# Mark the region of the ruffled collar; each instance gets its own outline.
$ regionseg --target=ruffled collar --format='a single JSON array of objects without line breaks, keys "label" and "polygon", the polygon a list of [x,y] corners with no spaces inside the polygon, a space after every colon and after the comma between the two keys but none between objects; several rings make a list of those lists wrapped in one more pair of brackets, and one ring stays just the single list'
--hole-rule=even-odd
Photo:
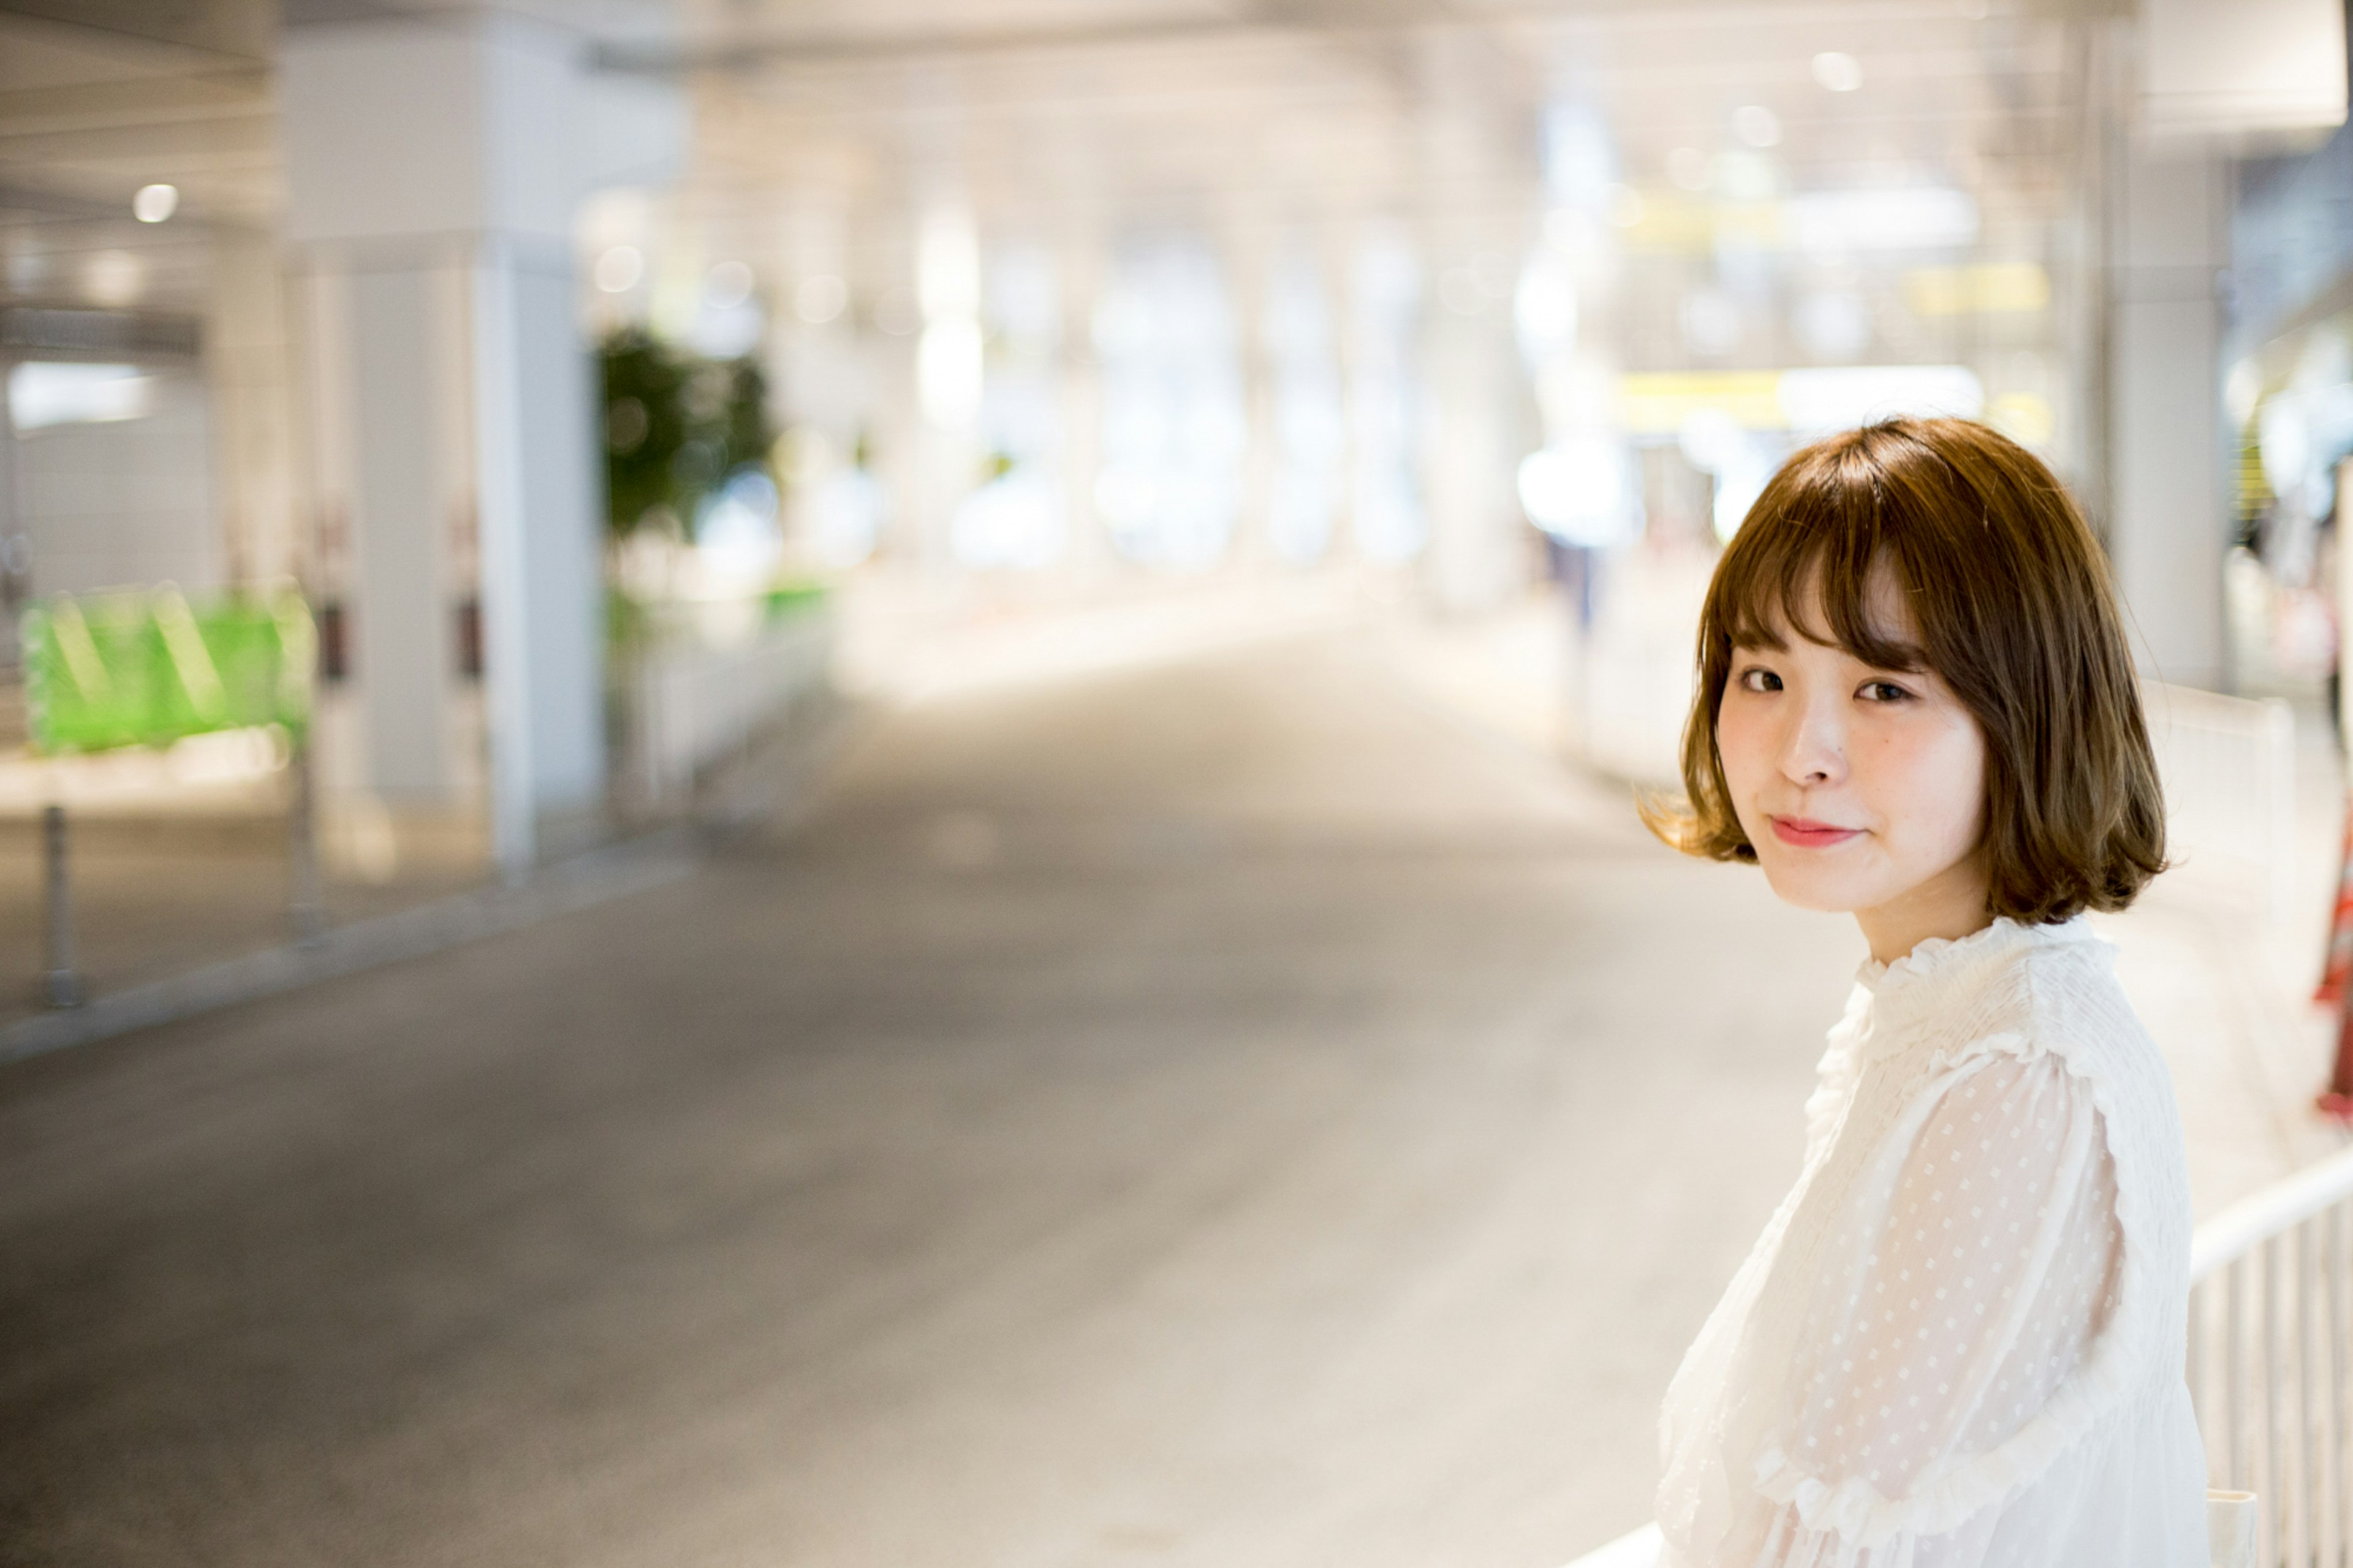
[{"label": "ruffled collar", "polygon": [[2108,945],[2092,928],[2087,917],[2080,913],[2062,922],[2026,925],[2004,915],[1962,938],[1926,938],[1906,953],[1886,963],[1866,957],[1856,970],[1857,985],[1871,994],[1871,1009],[1876,1022],[1887,1026],[1938,1009],[1964,992],[1974,988],[2024,950],[2090,942]]}]

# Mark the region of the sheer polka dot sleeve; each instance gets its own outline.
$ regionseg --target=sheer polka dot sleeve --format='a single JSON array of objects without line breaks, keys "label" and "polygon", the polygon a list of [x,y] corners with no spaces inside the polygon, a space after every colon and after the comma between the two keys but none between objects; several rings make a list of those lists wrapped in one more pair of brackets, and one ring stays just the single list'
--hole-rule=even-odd
[{"label": "sheer polka dot sleeve", "polygon": [[1803,1167],[1684,1354],[1659,1407],[1660,1481],[1652,1498],[1663,1568],[2206,1568],[2206,1455],[2184,1373],[2191,1212],[2180,1120],[2168,1071],[2113,973],[2114,951],[2081,916],[2031,927],[2001,917],[1964,939],[1927,939],[1894,962],[1866,961],[1818,1069]]},{"label": "sheer polka dot sleeve", "polygon": [[2000,1500],[2033,1477],[2122,1390],[2119,1370],[2095,1354],[2117,1306],[2125,1257],[2114,1163],[2092,1091],[2056,1054],[1995,1051],[1975,1057],[1931,1080],[1904,1110],[1874,1162],[1859,1172],[1809,1280],[1809,1309],[1788,1362],[1778,1430],[1755,1462],[1759,1489],[1780,1506],[1763,1564],[1975,1565],[1971,1520],[1989,1521]]}]

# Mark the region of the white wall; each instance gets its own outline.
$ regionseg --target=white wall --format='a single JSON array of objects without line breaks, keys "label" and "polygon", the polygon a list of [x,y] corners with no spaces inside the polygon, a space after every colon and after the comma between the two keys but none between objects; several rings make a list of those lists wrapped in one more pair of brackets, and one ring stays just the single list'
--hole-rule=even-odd
[{"label": "white wall", "polygon": [[34,592],[71,592],[172,581],[193,592],[222,586],[226,570],[214,476],[214,447],[207,393],[199,371],[190,367],[153,372],[149,413],[142,417],[100,423],[63,424],[21,432],[16,437],[17,523],[32,539]]},{"label": "white wall", "polygon": [[2110,545],[2119,586],[2134,624],[2136,657],[2146,671],[2174,684],[2217,689],[2226,681],[2221,593],[2222,563],[2232,525],[2219,390],[2221,309],[2215,284],[2226,257],[2227,188],[2221,155],[2208,146],[2186,145],[2165,153],[2136,148],[2125,163],[2120,255],[2111,276],[2114,420]]},{"label": "white wall", "polygon": [[2343,122],[2347,109],[2345,16],[2341,0],[2141,0],[2143,39],[2141,117],[2145,126],[2159,135],[2277,132],[2333,127]]}]

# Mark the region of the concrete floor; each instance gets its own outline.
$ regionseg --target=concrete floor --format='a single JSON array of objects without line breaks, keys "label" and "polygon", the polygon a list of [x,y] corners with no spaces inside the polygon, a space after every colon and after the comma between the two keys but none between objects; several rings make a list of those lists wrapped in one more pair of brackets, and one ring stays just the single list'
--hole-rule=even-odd
[{"label": "concrete floor", "polygon": [[1797,1169],[1810,1070],[1861,952],[1850,922],[1782,912],[1753,873],[1684,862],[1650,843],[1613,798],[1402,694],[1358,643],[1336,635],[907,707],[864,730],[817,805],[683,882],[422,961],[0,1071],[0,1563],[45,1564],[855,1565],[1550,1568],[1648,1517],[1655,1404],[1676,1359]]},{"label": "concrete floor", "polygon": [[[106,995],[292,941],[292,879],[283,819],[254,816],[114,818],[95,816],[71,821],[69,838],[75,964],[85,995]],[[0,816],[0,1026],[46,1012],[47,910],[39,824]],[[409,858],[396,877],[376,884],[329,874],[322,889],[329,921],[339,926],[421,905],[488,881],[478,858]]]}]

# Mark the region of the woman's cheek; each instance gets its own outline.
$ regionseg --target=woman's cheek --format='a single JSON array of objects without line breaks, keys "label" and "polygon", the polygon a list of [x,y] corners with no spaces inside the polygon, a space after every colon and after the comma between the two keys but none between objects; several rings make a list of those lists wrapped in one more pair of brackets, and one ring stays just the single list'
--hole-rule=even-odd
[{"label": "woman's cheek", "polygon": [[1743,694],[1729,690],[1719,705],[1717,716],[1717,742],[1728,773],[1736,764],[1746,768],[1756,752],[1759,717],[1755,711],[1756,703],[1742,700]]},{"label": "woman's cheek", "polygon": [[1980,833],[1983,810],[1983,749],[1971,720],[1957,715],[1949,722],[1912,737],[1905,761],[1906,791],[1924,826],[1929,826],[1941,854],[1960,855],[1973,847]]},{"label": "woman's cheek", "polygon": [[1983,838],[1987,817],[1986,789],[1986,749],[1981,732],[1972,720],[1967,721],[1966,737],[1954,768],[1955,778],[1966,781],[1960,814],[1966,825],[1963,835],[1967,849],[1975,849]]},{"label": "woman's cheek", "polygon": [[1734,809],[1746,827],[1746,806],[1755,779],[1757,747],[1754,723],[1743,710],[1744,705],[1729,700],[1720,706],[1717,718],[1716,741],[1719,760],[1732,794]]}]

